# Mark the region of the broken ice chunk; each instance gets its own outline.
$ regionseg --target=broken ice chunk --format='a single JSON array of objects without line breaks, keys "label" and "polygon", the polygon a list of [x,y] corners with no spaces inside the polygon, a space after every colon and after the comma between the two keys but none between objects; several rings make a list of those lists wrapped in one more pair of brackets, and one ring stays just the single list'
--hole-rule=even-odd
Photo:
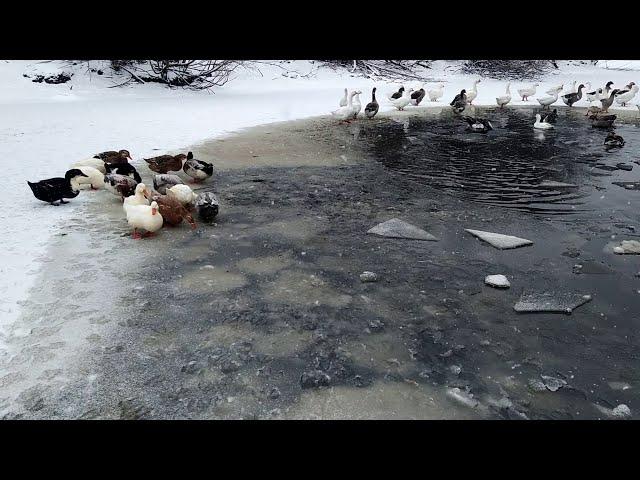
[{"label": "broken ice chunk", "polygon": [[431,234],[415,226],[396,218],[395,218],[379,224],[367,231],[367,233],[390,238],[400,238],[430,241],[437,241],[438,239]]},{"label": "broken ice chunk", "polygon": [[529,240],[513,236],[483,231],[468,229],[464,230],[468,232],[480,239],[499,249],[511,249],[533,244],[533,242]]},{"label": "broken ice chunk", "polygon": [[564,313],[571,314],[574,309],[588,302],[592,299],[591,295],[575,293],[549,292],[523,292],[519,300],[514,306],[515,311],[523,313],[543,312],[552,313]]},{"label": "broken ice chunk", "polygon": [[613,248],[614,253],[619,254],[640,254],[640,242],[635,240],[622,240],[621,245]]},{"label": "broken ice chunk", "polygon": [[489,285],[496,288],[503,288],[505,289],[510,287],[510,283],[506,277],[506,276],[499,274],[494,275],[489,275],[485,277],[485,284]]}]

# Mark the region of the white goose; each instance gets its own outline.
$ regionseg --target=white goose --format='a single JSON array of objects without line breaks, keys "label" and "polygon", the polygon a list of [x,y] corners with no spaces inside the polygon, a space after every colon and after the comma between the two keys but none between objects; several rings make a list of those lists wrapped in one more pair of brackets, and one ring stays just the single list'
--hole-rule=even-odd
[{"label": "white goose", "polygon": [[559,92],[555,91],[554,93],[549,96],[548,96],[536,99],[542,107],[543,105],[543,108],[547,108],[558,100],[558,96]]},{"label": "white goose", "polygon": [[144,183],[139,183],[135,189],[134,195],[129,196],[125,198],[123,202],[123,208],[126,214],[128,209],[132,206],[137,205],[149,205],[149,202],[145,195],[146,191],[146,187]]},{"label": "white goose", "polygon": [[471,90],[466,91],[467,99],[467,103],[472,104],[472,102],[477,96],[477,84],[481,82],[481,81],[482,80],[478,79],[473,82],[473,86]]},{"label": "white goose", "polygon": [[506,87],[506,91],[504,96],[497,97],[496,100],[497,104],[501,109],[505,106],[511,101],[510,82],[508,82]]},{"label": "white goose", "polygon": [[564,94],[575,93],[577,92],[577,81],[573,81],[572,85],[569,87],[567,89],[564,93]]},{"label": "white goose", "polygon": [[405,90],[402,97],[395,99],[391,100],[390,103],[399,110],[404,110],[404,106],[405,107],[410,103],[411,99],[411,92],[413,92],[412,88],[408,89],[410,90]]},{"label": "white goose", "polygon": [[[560,84],[560,85],[553,87],[552,87],[545,92],[546,93],[551,95],[557,91],[558,92],[562,91],[563,87],[564,89],[564,84]],[[575,82],[574,83],[575,85]]]},{"label": "white goose", "polygon": [[552,129],[554,128],[552,124],[542,121],[541,122],[541,118],[540,114],[536,114],[536,120],[533,125],[535,129],[541,129],[545,130],[548,129]]},{"label": "white goose", "polygon": [[352,99],[356,92],[353,91],[349,93],[347,105],[344,106],[332,112],[331,113],[333,117],[338,119],[341,121],[345,121],[350,118],[353,114],[352,103]]},{"label": "white goose", "polygon": [[356,119],[361,110],[362,107],[359,96],[362,92],[358,90],[356,90],[352,101],[352,111],[353,119]]},{"label": "white goose", "polygon": [[444,92],[444,83],[439,83],[436,88],[427,91],[430,101],[434,102],[441,98],[443,96]]},{"label": "white goose", "polygon": [[624,107],[637,93],[640,88],[634,83],[636,82],[632,82],[626,86],[630,87],[628,91],[618,94],[615,98],[616,103],[617,103]]},{"label": "white goose", "polygon": [[347,105],[347,101],[348,91],[345,87],[344,91],[344,95],[341,99],[338,106],[343,107]]},{"label": "white goose", "polygon": [[534,83],[531,87],[520,89],[518,90],[518,94],[522,97],[522,101],[528,101],[528,97],[531,96],[535,95],[537,86],[539,85],[538,83]]}]

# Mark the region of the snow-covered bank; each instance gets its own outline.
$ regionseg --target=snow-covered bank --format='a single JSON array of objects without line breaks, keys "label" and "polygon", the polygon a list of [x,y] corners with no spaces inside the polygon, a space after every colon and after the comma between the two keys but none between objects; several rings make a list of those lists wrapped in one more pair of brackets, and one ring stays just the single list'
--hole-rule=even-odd
[{"label": "snow-covered bank", "polygon": [[[69,205],[56,208],[34,200],[25,181],[63,175],[69,164],[98,151],[126,148],[132,152],[134,159],[184,148],[202,140],[260,124],[326,114],[336,108],[344,87],[361,89],[363,106],[369,101],[371,88],[378,86],[381,111],[393,109],[386,101],[386,93],[397,89],[397,85],[352,76],[348,73],[316,68],[311,62],[297,61],[286,65],[289,70],[297,70],[299,74],[283,76],[283,70],[276,66],[263,65],[260,72],[248,70],[239,73],[239,77],[214,93],[171,90],[159,85],[134,85],[121,88],[108,88],[119,82],[96,74],[88,75],[78,66],[70,83],[55,85],[33,82],[22,74],[68,71],[68,67],[58,62],[0,61],[0,136],[2,147],[0,186],[4,190],[0,200],[1,239],[6,257],[0,266],[0,330],[19,316],[19,302],[24,299],[37,271],[38,261],[57,226],[79,212],[76,208],[90,192],[83,192]],[[638,79],[636,70],[609,70],[565,63],[559,71],[551,73],[540,82],[539,95],[554,84],[590,81],[594,88],[612,79],[619,87]],[[432,81],[445,81],[445,96],[438,105],[446,104],[461,88],[470,88],[473,77],[452,73],[457,62],[438,61],[425,73]],[[478,87],[477,105],[495,105],[495,97],[503,94],[505,82],[484,78]],[[516,91],[522,85],[512,82],[513,105],[537,103],[534,99],[527,103],[518,101]],[[587,105],[584,99],[576,105]],[[637,109],[632,104],[627,110]]]}]

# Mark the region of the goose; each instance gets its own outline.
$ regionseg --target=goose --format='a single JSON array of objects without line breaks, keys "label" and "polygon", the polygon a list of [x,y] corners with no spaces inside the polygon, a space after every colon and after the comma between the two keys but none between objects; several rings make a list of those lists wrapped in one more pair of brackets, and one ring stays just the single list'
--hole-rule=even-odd
[{"label": "goose", "polygon": [[411,94],[411,104],[415,106],[418,106],[424,98],[426,94],[424,88],[420,88],[419,90],[415,91]]},{"label": "goose", "polygon": [[559,92],[555,91],[554,93],[549,96],[548,96],[536,99],[542,107],[548,109],[550,105],[554,103],[558,100],[558,96]]},{"label": "goose", "polygon": [[198,197],[196,204],[196,208],[200,217],[204,222],[209,223],[213,222],[219,211],[219,203],[217,197],[211,192],[206,192]]},{"label": "goose", "polygon": [[[137,239],[144,237],[152,236],[156,232],[162,228],[163,222],[163,218],[159,211],[158,203],[154,201],[149,205],[131,205],[126,211],[127,222],[133,229],[132,238]],[[145,230],[145,234],[141,236],[138,232],[138,230]]]},{"label": "goose", "polygon": [[51,178],[35,182],[27,182],[35,198],[55,206],[62,204],[70,203],[63,200],[65,198],[74,198],[79,194],[79,190],[73,187],[78,179],[86,176],[81,170],[73,168],[67,171],[64,178],[58,177]]},{"label": "goose", "polygon": [[171,198],[178,200],[182,205],[187,206],[191,205],[194,203],[198,196],[197,194],[193,192],[191,188],[187,185],[182,184],[178,184],[166,189],[167,195]]},{"label": "goose", "polygon": [[481,81],[482,80],[478,79],[473,82],[473,84],[472,89],[466,93],[467,97],[467,103],[472,104],[472,102],[477,96],[477,84],[481,82]]},{"label": "goose", "polygon": [[439,83],[436,88],[429,90],[428,91],[429,98],[431,102],[435,102],[439,100],[444,94],[444,83]]},{"label": "goose", "polygon": [[632,82],[628,85],[629,89],[625,91],[621,91],[616,95],[615,99],[616,103],[620,104],[623,107],[625,107],[627,102],[631,100],[637,93],[639,89],[635,82]]},{"label": "goose", "polygon": [[615,97],[618,93],[619,91],[618,89],[614,89],[610,91],[609,95],[604,98],[600,100],[601,106],[600,112],[603,113],[608,113],[608,109],[613,103]]},{"label": "goose", "polygon": [[179,176],[170,174],[161,174],[159,175],[154,175],[153,181],[154,189],[156,190],[161,194],[166,195],[166,188],[174,185],[181,184],[185,184]]},{"label": "goose", "polygon": [[621,147],[625,145],[625,142],[622,136],[616,134],[612,132],[610,132],[607,136],[604,141],[604,145],[608,147]]},{"label": "goose", "polygon": [[399,111],[404,110],[404,106],[405,107],[409,104],[411,100],[411,96],[410,96],[413,89],[409,89],[404,91],[403,96],[397,99],[392,100],[391,102]]},{"label": "goose", "polygon": [[211,163],[200,160],[194,158],[192,152],[188,152],[187,159],[183,165],[183,169],[184,173],[193,178],[193,183],[198,183],[212,176],[214,167]]},{"label": "goose", "polygon": [[162,195],[157,192],[149,194],[150,199],[158,204],[159,211],[163,218],[164,224],[173,227],[179,225],[185,218],[193,230],[197,228],[196,223],[190,211],[177,200],[166,195]]},{"label": "goose", "polygon": [[164,155],[148,158],[144,158],[144,160],[148,165],[149,169],[157,173],[164,174],[168,173],[170,171],[178,171],[182,169],[183,163],[187,157],[185,154],[180,154],[176,155]]},{"label": "goose", "polygon": [[134,194],[130,196],[125,197],[123,201],[123,208],[126,214],[129,207],[136,205],[149,205],[149,201],[145,195],[148,190],[144,183],[138,183],[135,188]]},{"label": "goose", "polygon": [[344,90],[344,96],[340,99],[339,103],[339,107],[343,107],[347,105],[347,100],[348,90],[346,87]]},{"label": "goose", "polygon": [[505,95],[496,98],[496,102],[499,107],[503,108],[511,101],[510,82],[508,82],[506,88]]},{"label": "goose", "polygon": [[557,91],[560,92],[564,88],[564,84],[560,84],[560,85],[549,88],[545,93],[549,94],[550,95]]},{"label": "goose", "polygon": [[522,101],[528,101],[528,97],[531,96],[535,95],[536,91],[536,87],[540,84],[536,83],[531,86],[532,87],[520,89],[518,90],[518,94],[522,97]]},{"label": "goose", "polygon": [[132,178],[128,176],[112,173],[104,176],[105,189],[124,200],[124,198],[133,195],[138,182]]},{"label": "goose", "polygon": [[466,108],[467,100],[466,94],[466,90],[463,89],[458,95],[456,95],[450,104],[455,112],[460,113]]},{"label": "goose", "polygon": [[348,102],[346,106],[341,107],[336,110],[331,112],[331,115],[335,118],[339,119],[341,123],[345,122],[348,123],[351,121],[350,118],[352,114],[352,99],[356,92],[351,91],[348,97]]},{"label": "goose", "polygon": [[571,93],[564,95],[561,97],[563,102],[570,107],[575,103],[579,101],[582,97],[582,91],[585,87],[585,85],[584,84],[580,84],[576,93]]},{"label": "goose", "polygon": [[78,161],[70,165],[70,168],[78,168],[86,166],[91,167],[99,171],[103,174],[107,173],[104,161],[98,158],[93,157],[82,160]]},{"label": "goose", "polygon": [[[567,88],[567,90],[563,93],[565,94],[576,93],[577,91],[576,87],[577,83],[578,82],[574,80],[571,86]],[[561,90],[562,90],[562,88],[558,89]],[[549,93],[548,91],[547,93]]]},{"label": "goose", "polygon": [[138,183],[142,181],[141,177],[134,166],[128,163],[105,163],[104,165],[106,169],[106,174],[113,173],[128,176],[134,179]]},{"label": "goose", "polygon": [[542,113],[541,116],[541,121],[546,123],[550,123],[552,124],[556,123],[557,117],[558,119],[557,109],[552,109],[554,110],[548,113]]},{"label": "goose", "polygon": [[89,188],[93,190],[97,190],[104,187],[104,174],[97,169],[89,166],[81,166],[77,168],[86,175],[83,177],[78,177],[74,180],[71,181],[75,189],[79,190],[82,189]]},{"label": "goose", "polygon": [[598,101],[602,98],[603,92],[603,88],[599,88],[591,92],[586,93],[585,96],[586,100],[590,102],[591,103]]},{"label": "goose", "polygon": [[536,114],[536,120],[534,123],[534,128],[537,129],[552,129],[554,128],[552,124],[542,121],[541,120],[541,116],[540,114]]},{"label": "goose", "polygon": [[372,91],[372,101],[366,105],[365,110],[365,114],[367,118],[372,118],[377,114],[379,109],[379,105],[375,96],[376,90],[375,86]]},{"label": "goose", "polygon": [[489,130],[493,130],[493,126],[489,120],[476,117],[463,116],[462,118],[468,123],[468,127],[473,131],[479,133],[487,133]]},{"label": "goose", "polygon": [[389,96],[388,97],[390,100],[397,99],[401,98],[403,96],[405,89],[402,85],[397,92],[395,92]]},{"label": "goose", "polygon": [[352,115],[353,119],[356,119],[362,108],[359,96],[362,92],[358,90],[356,90],[352,101]]},{"label": "goose", "polygon": [[617,117],[617,115],[604,115],[596,113],[589,116],[589,118],[592,122],[592,127],[597,128],[609,128],[613,126],[613,124]]}]

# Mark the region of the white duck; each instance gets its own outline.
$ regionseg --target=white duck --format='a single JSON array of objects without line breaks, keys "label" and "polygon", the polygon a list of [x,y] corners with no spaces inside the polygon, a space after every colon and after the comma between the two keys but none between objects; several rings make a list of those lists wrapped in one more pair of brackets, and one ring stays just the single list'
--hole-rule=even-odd
[{"label": "white duck", "polygon": [[132,238],[137,239],[143,237],[136,231],[140,229],[146,231],[145,236],[151,236],[163,226],[163,218],[159,211],[157,202],[153,201],[150,205],[131,205],[126,211],[128,224],[133,228]]},{"label": "white duck", "polygon": [[88,166],[79,166],[74,168],[76,168],[86,175],[86,177],[82,177],[78,176],[70,181],[74,189],[78,190],[83,189],[88,189],[97,190],[104,187],[104,174],[95,168]]},{"label": "white duck", "polygon": [[338,119],[341,121],[345,121],[350,118],[353,114],[352,105],[352,99],[356,92],[353,91],[349,93],[347,105],[344,106],[332,112],[331,113],[333,117]]},{"label": "white duck", "polygon": [[536,83],[531,86],[531,87],[520,89],[518,90],[518,94],[522,97],[522,101],[528,101],[528,97],[531,96],[535,95],[537,86],[540,84]]},{"label": "white duck", "polygon": [[482,80],[478,79],[473,82],[473,86],[470,91],[469,89],[466,93],[467,97],[467,103],[472,104],[472,102],[477,96],[477,84],[481,82],[481,81]]},{"label": "white duck", "polygon": [[539,98],[537,100],[542,107],[543,105],[543,108],[547,108],[558,100],[558,96],[559,92],[555,91],[554,93],[550,95],[545,97]]},{"label": "white duck", "polygon": [[123,208],[126,214],[128,209],[132,206],[137,205],[149,205],[149,202],[145,195],[147,190],[145,184],[140,183],[136,186],[134,195],[129,196],[124,199],[123,204]]},{"label": "white duck", "polygon": [[536,114],[536,120],[534,123],[534,128],[537,129],[544,129],[542,130],[550,129],[554,129],[553,125],[544,121],[541,121],[541,116],[540,114]]},{"label": "white duck", "polygon": [[167,194],[169,197],[179,201],[182,204],[186,206],[194,203],[198,196],[189,186],[182,184],[178,184],[166,189]]},{"label": "white duck", "polygon": [[439,83],[436,88],[427,91],[427,93],[431,102],[435,102],[443,96],[444,92],[444,83]]},{"label": "white duck", "polygon": [[497,104],[501,109],[505,106],[511,101],[510,82],[508,82],[506,87],[506,91],[504,96],[497,97],[496,100]]},{"label": "white duck", "polygon": [[344,96],[340,99],[339,104],[340,107],[343,107],[347,105],[348,90],[345,87],[344,92]]},{"label": "white duck", "polygon": [[627,92],[620,93],[615,97],[615,101],[622,106],[626,106],[626,103],[630,101],[638,93],[639,87],[634,83],[636,82],[632,82],[626,86],[630,87]]},{"label": "white duck", "polygon": [[69,167],[74,168],[79,168],[83,166],[88,166],[100,171],[103,175],[106,174],[106,168],[103,160],[99,158],[90,158],[78,161],[74,163]]},{"label": "white duck", "polygon": [[411,101],[411,92],[413,92],[412,88],[408,89],[410,90],[405,90],[402,97],[396,99],[390,100],[390,103],[394,106],[399,110],[404,110],[404,106],[405,108]]},{"label": "white duck", "polygon": [[352,109],[353,119],[356,119],[361,110],[362,107],[359,96],[362,92],[358,90],[356,90],[352,101]]}]

